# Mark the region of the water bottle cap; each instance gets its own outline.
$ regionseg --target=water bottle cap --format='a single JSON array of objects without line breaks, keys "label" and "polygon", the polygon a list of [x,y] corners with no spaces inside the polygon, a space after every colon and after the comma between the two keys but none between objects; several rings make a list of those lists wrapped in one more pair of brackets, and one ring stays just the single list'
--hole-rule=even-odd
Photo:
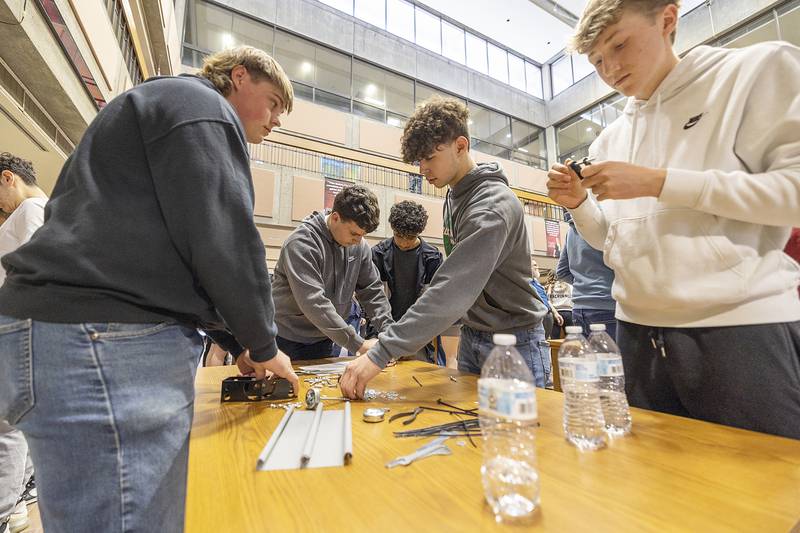
[{"label": "water bottle cap", "polygon": [[606,331],[606,325],[604,324],[591,324],[590,326],[590,330],[593,331]]},{"label": "water bottle cap", "polygon": [[565,329],[567,334],[583,333],[581,332],[583,331],[581,327],[582,326],[567,326]]},{"label": "water bottle cap", "polygon": [[515,335],[511,334],[493,334],[493,341],[495,345],[506,346],[511,346],[515,345],[517,341]]}]

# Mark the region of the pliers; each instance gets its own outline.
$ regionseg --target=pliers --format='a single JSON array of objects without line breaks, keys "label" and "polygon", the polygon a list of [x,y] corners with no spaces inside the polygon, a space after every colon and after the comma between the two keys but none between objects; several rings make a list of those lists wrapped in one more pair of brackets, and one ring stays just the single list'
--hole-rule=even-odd
[{"label": "pliers", "polygon": [[405,417],[409,417],[408,419],[403,421],[403,425],[408,425],[415,421],[416,417],[425,409],[422,407],[416,407],[413,411],[405,412],[398,413],[390,417],[389,421],[390,423],[395,420],[401,418]]}]

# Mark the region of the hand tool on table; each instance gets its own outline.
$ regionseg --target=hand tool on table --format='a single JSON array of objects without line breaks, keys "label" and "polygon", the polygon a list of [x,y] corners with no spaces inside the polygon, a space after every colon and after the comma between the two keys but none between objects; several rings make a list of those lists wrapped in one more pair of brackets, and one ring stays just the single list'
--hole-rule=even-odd
[{"label": "hand tool on table", "polygon": [[435,455],[452,455],[451,451],[444,443],[447,437],[439,437],[410,454],[396,458],[385,465],[388,468],[393,468],[397,466],[407,466],[417,460]]}]

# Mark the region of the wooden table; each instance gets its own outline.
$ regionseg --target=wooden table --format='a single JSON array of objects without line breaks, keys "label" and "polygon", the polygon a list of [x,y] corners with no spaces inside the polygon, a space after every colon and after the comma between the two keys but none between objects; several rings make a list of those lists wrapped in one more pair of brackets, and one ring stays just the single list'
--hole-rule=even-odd
[{"label": "wooden table", "polygon": [[[394,438],[391,431],[443,423],[453,419],[446,413],[423,412],[411,426],[402,426],[399,421],[368,424],[360,420],[364,402],[352,403],[354,457],[352,465],[340,468],[263,472],[254,471],[257,456],[285,411],[262,404],[219,404],[221,378],[235,373],[235,366],[200,369],[196,384],[195,417],[191,436],[186,521],[186,532],[220,532],[305,531],[358,533],[514,530],[496,525],[492,513],[484,501],[480,475],[481,450],[458,444],[459,438],[447,441],[454,455],[427,458],[410,466],[387,470],[383,464],[422,445],[420,440]],[[536,531],[785,531],[800,527],[800,442],[642,410],[633,409],[634,433],[597,452],[581,453],[564,440],[561,424],[562,393],[537,389],[541,427],[537,433],[538,466],[541,478],[541,507],[533,523]],[[410,360],[385,371],[369,385],[380,391],[394,390],[407,398],[403,401],[381,402],[397,413],[421,404],[433,406],[440,397],[464,407],[473,407],[476,397],[476,377]],[[326,402],[326,408],[336,408],[336,402]]]}]

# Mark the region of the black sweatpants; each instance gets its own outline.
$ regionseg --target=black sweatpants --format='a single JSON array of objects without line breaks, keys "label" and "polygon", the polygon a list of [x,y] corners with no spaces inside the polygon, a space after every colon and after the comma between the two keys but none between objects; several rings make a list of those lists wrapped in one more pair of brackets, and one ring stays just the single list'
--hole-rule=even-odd
[{"label": "black sweatpants", "polygon": [[619,321],[618,342],[623,359],[628,401],[633,406],[792,438],[800,439],[800,322],[709,328],[656,328]]}]

